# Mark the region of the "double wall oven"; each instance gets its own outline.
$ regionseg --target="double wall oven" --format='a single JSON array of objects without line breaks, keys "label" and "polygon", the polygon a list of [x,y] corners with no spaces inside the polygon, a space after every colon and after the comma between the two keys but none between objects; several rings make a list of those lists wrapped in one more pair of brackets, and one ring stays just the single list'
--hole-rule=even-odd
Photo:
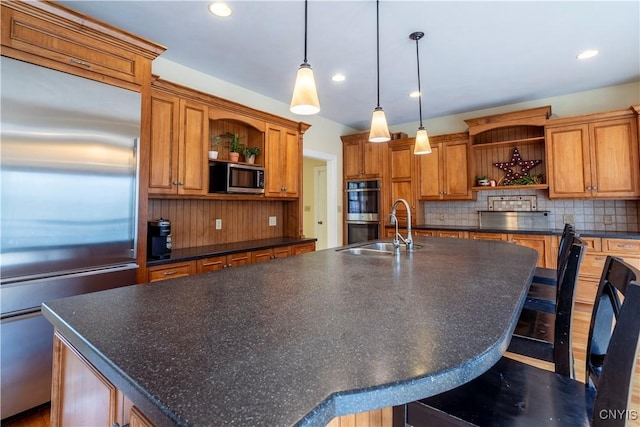
[{"label": "double wall oven", "polygon": [[381,199],[380,182],[377,180],[369,181],[347,181],[345,190],[346,194],[346,222],[347,244],[355,243],[370,240],[378,239],[380,231],[380,205]]}]

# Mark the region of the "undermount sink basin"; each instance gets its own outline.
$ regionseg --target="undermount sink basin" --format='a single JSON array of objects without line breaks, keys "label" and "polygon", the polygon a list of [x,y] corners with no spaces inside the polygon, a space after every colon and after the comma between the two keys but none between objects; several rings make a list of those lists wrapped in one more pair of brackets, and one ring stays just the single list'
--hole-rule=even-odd
[{"label": "undermount sink basin", "polygon": [[[356,255],[386,255],[394,253],[394,246],[392,242],[375,242],[373,243],[368,243],[355,247],[340,250],[340,252],[344,252]],[[400,245],[400,252],[406,252],[406,247],[402,242]],[[419,249],[423,246],[420,245],[414,245],[414,250]]]},{"label": "undermount sink basin", "polygon": [[393,254],[393,250],[388,251],[384,250],[371,249],[359,247],[350,248],[339,250],[342,252],[351,254],[356,255],[382,255],[387,256]]}]

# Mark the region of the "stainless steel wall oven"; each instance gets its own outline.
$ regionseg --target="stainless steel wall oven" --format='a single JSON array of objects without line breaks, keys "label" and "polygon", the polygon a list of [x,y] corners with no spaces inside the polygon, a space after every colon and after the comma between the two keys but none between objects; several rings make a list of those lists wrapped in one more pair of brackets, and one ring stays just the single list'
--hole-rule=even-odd
[{"label": "stainless steel wall oven", "polygon": [[347,242],[348,244],[377,239],[379,238],[380,222],[380,198],[381,200],[380,183],[376,180],[370,181],[348,181],[345,188],[347,209],[346,216],[346,224]]}]

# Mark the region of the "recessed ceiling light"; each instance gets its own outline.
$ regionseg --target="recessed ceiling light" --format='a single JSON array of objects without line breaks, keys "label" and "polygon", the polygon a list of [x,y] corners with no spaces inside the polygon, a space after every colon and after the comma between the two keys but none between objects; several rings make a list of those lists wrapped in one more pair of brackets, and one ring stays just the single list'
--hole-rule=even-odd
[{"label": "recessed ceiling light", "polygon": [[226,4],[221,2],[214,2],[209,5],[209,11],[214,15],[220,17],[227,17],[231,15],[232,11],[230,7]]},{"label": "recessed ceiling light", "polygon": [[409,93],[409,97],[416,98],[420,96],[420,92],[416,91]]},{"label": "recessed ceiling light", "polygon": [[345,80],[347,78],[343,75],[344,74],[338,73],[332,76],[332,80],[336,82],[341,82]]},{"label": "recessed ceiling light", "polygon": [[595,56],[598,55],[599,51],[598,50],[590,49],[591,50],[586,50],[577,55],[577,59],[587,59]]}]

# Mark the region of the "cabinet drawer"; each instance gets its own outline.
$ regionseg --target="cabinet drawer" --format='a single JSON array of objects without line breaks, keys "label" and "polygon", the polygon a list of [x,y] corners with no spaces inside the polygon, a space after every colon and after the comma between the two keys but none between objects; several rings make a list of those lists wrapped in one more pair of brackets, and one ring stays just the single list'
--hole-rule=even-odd
[{"label": "cabinet drawer", "polygon": [[623,256],[626,254],[631,255],[635,255],[640,256],[640,240],[626,239],[618,239],[602,238],[602,252],[609,252],[619,254]]},{"label": "cabinet drawer", "polygon": [[599,283],[599,279],[591,278],[580,278],[578,281],[576,290],[575,301],[578,303],[587,304],[591,306],[594,304],[595,297]]},{"label": "cabinet drawer", "polygon": [[587,245],[587,252],[601,252],[602,248],[601,239],[596,237],[584,237],[580,236],[581,240]]},{"label": "cabinet drawer", "polygon": [[607,254],[603,253],[593,253],[587,252],[583,257],[580,267],[579,274],[580,277],[600,278],[602,274],[604,266],[607,256]]},{"label": "cabinet drawer", "polygon": [[306,253],[315,251],[315,242],[308,242],[310,243],[305,243],[294,245],[292,246],[294,255],[298,255]]},{"label": "cabinet drawer", "polygon": [[226,267],[227,261],[227,255],[222,255],[224,256],[213,257],[201,259],[197,260],[197,273],[216,271]]},{"label": "cabinet drawer", "polygon": [[470,239],[479,240],[489,240],[506,241],[509,239],[508,238],[507,234],[501,233],[491,233],[475,232],[471,232],[469,233],[469,237]]},{"label": "cabinet drawer", "polygon": [[192,262],[186,262],[184,263],[177,263],[155,267],[149,268],[148,271],[148,282],[152,282],[169,279],[180,277],[187,276],[193,273],[193,266]]},{"label": "cabinet drawer", "polygon": [[261,250],[251,251],[251,262],[254,263],[268,261],[274,258],[273,250],[271,249],[265,249]]},{"label": "cabinet drawer", "polygon": [[[100,76],[109,76],[123,81],[140,84],[142,80],[141,71],[147,68],[137,64],[142,58],[132,52],[123,49],[116,44],[119,40],[113,40],[111,44],[105,35],[95,31],[89,26],[85,26],[72,22],[64,22],[64,26],[57,22],[49,21],[15,10],[2,7],[2,45],[18,50],[23,57],[25,53],[33,55],[29,59],[41,65],[50,66],[52,61],[61,64],[61,70],[84,76],[88,76],[95,73],[91,78],[101,80]],[[45,61],[38,61],[33,57],[40,57]]]}]

